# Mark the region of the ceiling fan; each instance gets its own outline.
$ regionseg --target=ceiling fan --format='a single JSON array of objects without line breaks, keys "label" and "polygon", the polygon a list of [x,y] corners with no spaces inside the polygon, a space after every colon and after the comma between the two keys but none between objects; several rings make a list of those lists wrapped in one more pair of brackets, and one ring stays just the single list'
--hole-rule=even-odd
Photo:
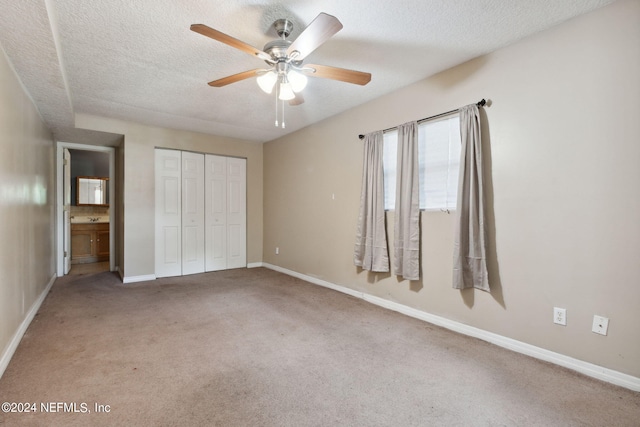
[{"label": "ceiling fan", "polygon": [[272,93],[275,86],[278,99],[288,101],[290,105],[297,105],[302,103],[303,99],[300,93],[307,83],[307,76],[336,80],[365,86],[371,79],[371,74],[363,72],[328,66],[312,64],[302,64],[305,58],[340,30],[344,27],[336,17],[321,12],[303,31],[294,41],[287,39],[293,28],[292,22],[286,19],[279,19],[274,22],[273,27],[280,38],[269,42],[260,50],[246,43],[203,24],[191,24],[191,30],[240,50],[265,61],[270,67],[249,70],[209,82],[209,86],[220,87],[257,76],[257,82],[261,89],[267,93]]}]

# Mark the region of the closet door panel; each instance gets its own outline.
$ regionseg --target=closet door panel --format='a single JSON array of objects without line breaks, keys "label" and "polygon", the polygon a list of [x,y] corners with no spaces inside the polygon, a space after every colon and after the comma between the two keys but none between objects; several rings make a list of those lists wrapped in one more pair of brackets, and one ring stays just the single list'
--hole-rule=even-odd
[{"label": "closet door panel", "polygon": [[242,231],[240,225],[231,225],[228,227],[229,243],[229,249],[228,251],[230,259],[238,259],[242,254],[242,246],[241,242],[242,238]]},{"label": "closet door panel", "polygon": [[204,155],[195,153],[183,152],[182,157],[182,275],[200,273],[205,271],[204,201]]},{"label": "closet door panel", "polygon": [[205,204],[206,246],[206,271],[212,271],[227,269],[227,241],[226,237],[227,219],[227,192],[226,187],[227,161],[226,157],[206,154],[206,181],[205,185],[206,189]]},{"label": "closet door panel", "polygon": [[226,266],[226,249],[225,226],[217,226],[215,225],[211,227],[211,234],[206,237],[210,237],[209,241],[212,259],[213,262],[216,263],[211,270],[215,270],[222,269]]},{"label": "closet door panel", "polygon": [[237,268],[246,267],[246,159],[232,158],[227,158],[228,171],[227,176],[227,201],[228,205],[227,214],[227,240],[228,244],[227,257],[227,268]]},{"label": "closet door panel", "polygon": [[183,261],[187,264],[193,263],[197,263],[198,259],[198,230],[197,226],[185,226],[183,229],[183,239],[184,243],[183,247]]},{"label": "closet door panel", "polygon": [[155,153],[155,266],[155,273],[157,277],[178,276],[182,274],[182,266],[181,215],[181,155],[179,151],[157,149]]},{"label": "closet door panel", "polygon": [[181,272],[181,250],[180,227],[164,227],[163,231],[164,251],[164,258],[163,260],[164,264],[168,264],[180,267],[180,274]]}]

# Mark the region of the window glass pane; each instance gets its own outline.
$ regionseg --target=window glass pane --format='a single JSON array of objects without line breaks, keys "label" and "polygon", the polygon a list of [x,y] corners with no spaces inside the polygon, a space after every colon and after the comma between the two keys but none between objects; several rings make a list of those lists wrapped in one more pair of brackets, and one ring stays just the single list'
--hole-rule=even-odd
[{"label": "window glass pane", "polygon": [[446,119],[422,123],[419,127],[419,144],[420,168],[423,173],[421,177],[420,196],[420,207],[427,210],[450,209],[455,209],[457,196],[457,189],[460,149],[459,118],[457,115]]},{"label": "window glass pane", "polygon": [[385,210],[395,210],[396,179],[397,157],[397,138],[398,134],[397,130],[384,133],[383,140],[383,159],[384,181],[384,198]]}]

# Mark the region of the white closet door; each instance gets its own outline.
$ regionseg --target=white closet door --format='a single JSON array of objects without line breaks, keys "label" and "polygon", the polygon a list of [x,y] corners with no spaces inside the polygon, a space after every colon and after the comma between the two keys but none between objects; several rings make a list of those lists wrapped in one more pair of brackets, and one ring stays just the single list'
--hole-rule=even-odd
[{"label": "white closet door", "polygon": [[227,158],[227,268],[235,268],[246,267],[246,159],[234,158]]},{"label": "white closet door", "polygon": [[227,269],[227,190],[226,186],[227,178],[227,157],[212,155],[207,154],[205,158],[205,192],[205,222],[206,232],[205,236],[206,244],[206,263],[205,267],[206,271],[213,271]]},{"label": "white closet door", "polygon": [[155,271],[157,277],[178,276],[182,274],[182,260],[181,249],[182,245],[181,230],[182,226],[181,215],[181,151],[155,149],[155,156]]},{"label": "white closet door", "polygon": [[195,153],[183,152],[182,157],[182,275],[200,273],[205,271],[205,250],[204,215],[204,155]]}]

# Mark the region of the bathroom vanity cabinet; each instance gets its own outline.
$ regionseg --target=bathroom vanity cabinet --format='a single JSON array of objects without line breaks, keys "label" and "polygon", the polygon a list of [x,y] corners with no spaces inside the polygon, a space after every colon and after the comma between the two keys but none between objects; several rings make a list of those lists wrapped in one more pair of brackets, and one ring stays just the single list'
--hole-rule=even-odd
[{"label": "bathroom vanity cabinet", "polygon": [[71,264],[89,263],[105,261],[109,261],[109,223],[73,223],[71,226]]}]

